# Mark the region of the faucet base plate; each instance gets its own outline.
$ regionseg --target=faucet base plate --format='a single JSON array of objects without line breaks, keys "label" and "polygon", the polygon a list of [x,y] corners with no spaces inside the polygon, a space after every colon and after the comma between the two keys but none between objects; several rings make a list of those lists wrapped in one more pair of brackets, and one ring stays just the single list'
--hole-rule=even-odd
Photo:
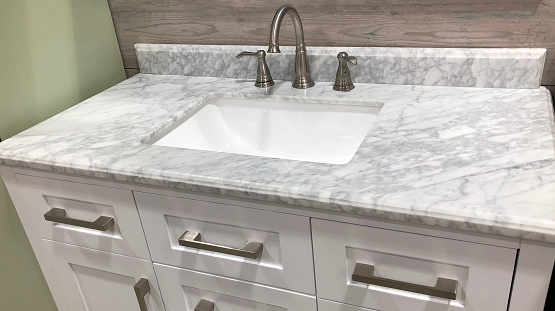
[{"label": "faucet base plate", "polygon": [[293,88],[302,89],[310,88],[311,87],[315,85],[315,82],[309,77],[305,77],[301,78],[296,78],[292,84]]},{"label": "faucet base plate", "polygon": [[338,91],[349,91],[355,88],[355,87],[352,83],[350,84],[337,84],[337,83],[333,86],[333,90]]},{"label": "faucet base plate", "polygon": [[274,85],[276,83],[272,80],[268,80],[270,81],[262,82],[255,82],[255,86],[257,87],[264,88],[269,87]]}]

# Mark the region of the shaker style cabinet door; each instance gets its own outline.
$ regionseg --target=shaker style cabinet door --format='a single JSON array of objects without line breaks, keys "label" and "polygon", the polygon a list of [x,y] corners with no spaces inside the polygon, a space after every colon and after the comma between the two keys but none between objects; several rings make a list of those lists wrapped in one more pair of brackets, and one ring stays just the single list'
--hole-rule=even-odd
[{"label": "shaker style cabinet door", "polygon": [[42,240],[45,249],[49,257],[70,309],[76,311],[163,311],[164,309],[158,285],[151,262],[145,260],[99,251],[47,240]]}]

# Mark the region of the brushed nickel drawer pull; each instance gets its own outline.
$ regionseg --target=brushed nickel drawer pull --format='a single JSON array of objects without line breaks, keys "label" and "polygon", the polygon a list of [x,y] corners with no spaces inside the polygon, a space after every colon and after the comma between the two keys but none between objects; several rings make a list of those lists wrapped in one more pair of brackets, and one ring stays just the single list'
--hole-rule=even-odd
[{"label": "brushed nickel drawer pull", "polygon": [[260,256],[263,250],[263,244],[258,242],[254,242],[248,241],[242,249],[233,248],[225,246],[218,245],[201,241],[201,234],[198,232],[190,231],[186,231],[179,239],[179,245],[193,248],[211,251],[226,254],[247,258],[256,259]]},{"label": "brushed nickel drawer pull", "polygon": [[216,305],[212,302],[204,299],[201,299],[194,309],[194,311],[213,311],[215,306]]},{"label": "brushed nickel drawer pull", "polygon": [[147,278],[141,278],[134,286],[134,290],[137,298],[140,309],[140,311],[148,311],[145,299],[146,293],[147,295],[150,291],[150,286]]},{"label": "brushed nickel drawer pull", "polygon": [[354,271],[352,275],[352,280],[358,282],[374,285],[395,289],[421,294],[452,300],[456,300],[458,284],[457,280],[442,278],[438,278],[435,286],[433,287],[415,284],[394,280],[374,276],[374,266],[360,263],[356,263]]},{"label": "brushed nickel drawer pull", "polygon": [[45,220],[53,222],[76,226],[91,229],[102,231],[106,231],[114,225],[114,218],[106,216],[102,216],[98,217],[95,221],[91,222],[67,217],[66,211],[63,209],[57,208],[53,208],[44,215]]}]

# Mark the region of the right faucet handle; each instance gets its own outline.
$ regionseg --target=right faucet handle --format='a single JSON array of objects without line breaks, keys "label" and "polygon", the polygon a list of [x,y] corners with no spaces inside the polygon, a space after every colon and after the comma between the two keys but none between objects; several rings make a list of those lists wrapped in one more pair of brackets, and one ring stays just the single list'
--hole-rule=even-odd
[{"label": "right faucet handle", "polygon": [[338,70],[337,70],[335,83],[333,89],[337,91],[349,91],[355,88],[351,78],[349,69],[347,63],[354,65],[358,64],[357,63],[357,58],[353,56],[349,56],[346,52],[340,52],[337,56],[339,63]]},{"label": "right faucet handle", "polygon": [[272,77],[268,66],[265,60],[266,52],[263,50],[259,50],[256,52],[247,52],[245,51],[240,53],[235,57],[240,58],[246,56],[254,56],[258,57],[257,76],[255,84],[256,87],[269,87],[275,84]]}]

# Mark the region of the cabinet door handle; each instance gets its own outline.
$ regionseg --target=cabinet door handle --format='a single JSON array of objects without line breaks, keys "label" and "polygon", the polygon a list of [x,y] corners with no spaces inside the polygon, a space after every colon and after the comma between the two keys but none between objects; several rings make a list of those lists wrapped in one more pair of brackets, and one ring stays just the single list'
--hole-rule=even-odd
[{"label": "cabinet door handle", "polygon": [[59,208],[53,208],[44,214],[44,219],[48,221],[60,223],[86,228],[103,231],[107,231],[111,227],[114,225],[114,218],[106,216],[102,216],[98,217],[95,221],[91,222],[67,217],[66,210]]},{"label": "cabinet door handle", "polygon": [[194,309],[194,311],[213,311],[215,306],[216,305],[212,302],[204,299],[201,299]]},{"label": "cabinet door handle", "polygon": [[421,294],[452,300],[456,300],[458,284],[457,280],[442,278],[438,278],[435,286],[433,287],[393,280],[374,276],[374,266],[360,263],[356,263],[354,271],[352,275],[352,280],[358,282],[406,291]]},{"label": "cabinet door handle", "polygon": [[254,242],[248,241],[242,249],[233,248],[225,246],[218,245],[201,241],[201,234],[198,232],[190,231],[186,231],[179,239],[179,245],[193,248],[211,251],[226,254],[247,258],[256,259],[260,256],[263,250],[263,244],[258,242]]},{"label": "cabinet door handle", "polygon": [[134,290],[137,298],[140,309],[140,311],[148,311],[145,299],[146,293],[147,295],[150,291],[150,287],[148,279],[144,278],[141,278],[134,286]]}]

